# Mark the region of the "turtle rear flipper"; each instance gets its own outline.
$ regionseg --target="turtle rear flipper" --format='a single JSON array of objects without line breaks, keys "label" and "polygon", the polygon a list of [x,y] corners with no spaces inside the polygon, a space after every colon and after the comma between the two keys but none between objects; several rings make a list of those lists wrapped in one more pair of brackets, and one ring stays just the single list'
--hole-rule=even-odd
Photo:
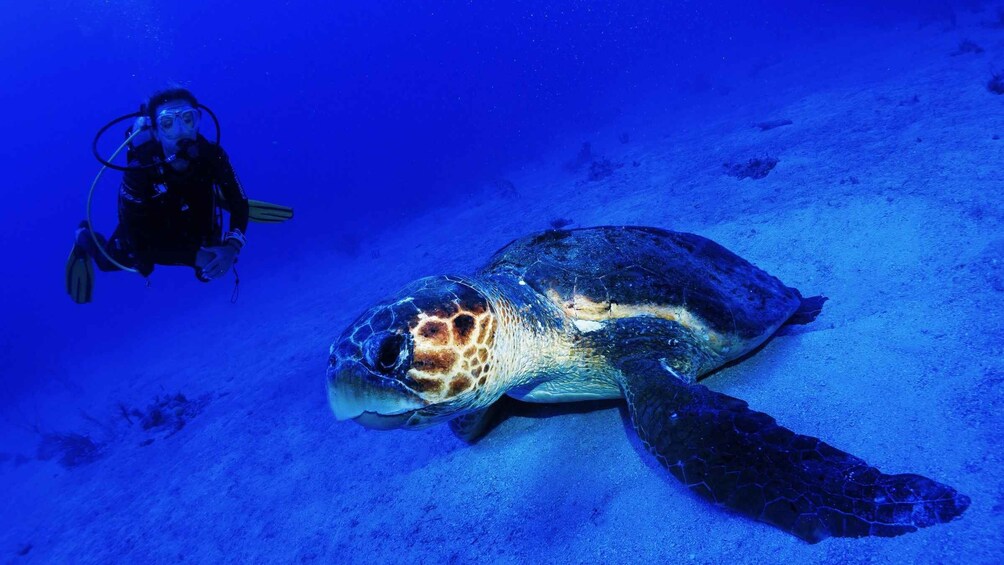
[{"label": "turtle rear flipper", "polygon": [[761,521],[768,522],[813,544],[828,537],[895,536],[956,518],[969,506],[969,498],[936,481],[914,474],[887,475],[853,456],[812,437],[797,434],[777,424],[772,417],[749,409],[745,402],[710,390],[702,385],[685,383],[666,359],[666,342],[685,337],[672,323],[664,323],[658,332],[650,321],[641,329],[637,320],[623,320],[610,331],[630,347],[609,349],[603,353],[621,372],[621,383],[635,427],[646,447],[676,477],[699,495]]},{"label": "turtle rear flipper", "polygon": [[806,298],[802,298],[799,306],[795,313],[792,314],[785,323],[787,325],[804,325],[813,322],[820,313],[824,304],[829,299],[824,296],[813,296]]}]

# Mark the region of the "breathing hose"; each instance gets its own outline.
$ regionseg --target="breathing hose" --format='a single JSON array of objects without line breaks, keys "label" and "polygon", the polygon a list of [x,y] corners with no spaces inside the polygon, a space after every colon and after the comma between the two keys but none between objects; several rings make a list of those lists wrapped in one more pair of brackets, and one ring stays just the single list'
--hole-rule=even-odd
[{"label": "breathing hose", "polygon": [[[113,258],[97,238],[91,219],[91,207],[95,189],[101,176],[108,166],[103,164],[91,185],[88,195],[86,207],[86,220],[89,233],[97,249],[114,265],[120,269],[127,272],[140,273],[137,269],[123,265]],[[140,128],[131,134],[116,150],[107,161],[112,162],[118,155],[132,140],[140,134],[145,132],[145,128]]]}]

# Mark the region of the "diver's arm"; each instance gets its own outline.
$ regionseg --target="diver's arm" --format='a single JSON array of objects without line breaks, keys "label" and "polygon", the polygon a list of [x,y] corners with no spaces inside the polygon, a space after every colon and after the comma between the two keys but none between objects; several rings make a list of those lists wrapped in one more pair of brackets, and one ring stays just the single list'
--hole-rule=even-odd
[{"label": "diver's arm", "polygon": [[213,255],[212,259],[202,267],[200,277],[204,280],[211,280],[223,275],[232,267],[240,251],[246,243],[245,231],[249,220],[249,204],[247,198],[225,151],[216,145],[215,164],[216,182],[225,201],[222,206],[229,211],[230,219],[230,230],[225,234],[222,244],[208,249]]},{"label": "diver's arm", "polygon": [[222,148],[218,148],[217,161],[217,182],[226,201],[225,206],[230,214],[230,232],[246,233],[249,220],[249,210],[248,199],[226,153]]}]

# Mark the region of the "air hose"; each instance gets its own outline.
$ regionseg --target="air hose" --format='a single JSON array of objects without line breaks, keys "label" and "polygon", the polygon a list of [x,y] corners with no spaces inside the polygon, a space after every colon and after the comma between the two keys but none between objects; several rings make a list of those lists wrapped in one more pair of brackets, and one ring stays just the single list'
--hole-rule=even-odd
[{"label": "air hose", "polygon": [[[118,262],[112,257],[98,239],[91,220],[91,206],[95,189],[102,174],[108,167],[103,164],[91,185],[88,195],[86,209],[86,216],[87,228],[92,239],[97,249],[115,266],[124,271],[139,273],[137,269],[125,266]],[[123,149],[129,145],[132,140],[140,134],[145,132],[145,128],[139,128],[128,137],[116,150],[107,161],[112,162]]]}]

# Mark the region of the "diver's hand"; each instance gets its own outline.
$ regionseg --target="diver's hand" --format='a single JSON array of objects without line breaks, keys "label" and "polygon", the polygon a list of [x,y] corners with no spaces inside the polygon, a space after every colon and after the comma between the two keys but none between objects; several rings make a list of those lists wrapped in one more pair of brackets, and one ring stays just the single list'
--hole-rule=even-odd
[{"label": "diver's hand", "polygon": [[202,268],[202,276],[208,279],[214,279],[226,273],[233,265],[237,257],[238,251],[233,245],[225,244],[225,245],[203,248],[203,251],[207,252],[213,255],[212,259]]},{"label": "diver's hand", "polygon": [[137,132],[143,129],[151,128],[152,126],[149,117],[145,116],[139,116],[134,122],[132,130],[133,132]]}]

